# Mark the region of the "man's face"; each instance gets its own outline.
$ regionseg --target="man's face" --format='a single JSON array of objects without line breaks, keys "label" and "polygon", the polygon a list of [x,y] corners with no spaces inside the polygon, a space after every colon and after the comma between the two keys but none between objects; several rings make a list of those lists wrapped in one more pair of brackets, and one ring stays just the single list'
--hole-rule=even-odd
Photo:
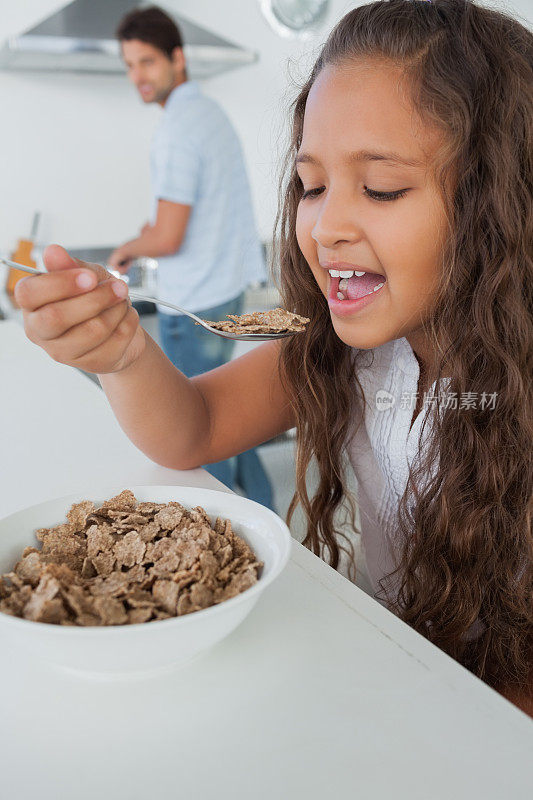
[{"label": "man's face", "polygon": [[[345,68],[325,68],[312,86],[307,102],[298,169],[304,192],[297,213],[297,236],[300,248],[322,292],[328,300],[333,325],[339,337],[349,345],[365,349],[379,346],[389,340],[405,336],[416,351],[424,351],[420,330],[422,322],[430,313],[438,275],[439,253],[443,243],[444,209],[429,166],[441,143],[440,136],[422,124],[406,97],[397,70],[383,66],[351,65]],[[397,152],[408,164],[380,155],[366,155],[369,151],[380,153]],[[353,270],[381,275],[357,278]],[[331,277],[330,268],[346,272],[339,277]],[[367,292],[371,293],[363,300],[356,300]]]},{"label": "man's face", "polygon": [[127,70],[129,79],[135,84],[143,101],[147,103],[157,102],[163,106],[171,91],[185,79],[183,52],[181,48],[175,48],[171,58],[155,46],[138,40],[131,40],[121,42],[122,54]]}]

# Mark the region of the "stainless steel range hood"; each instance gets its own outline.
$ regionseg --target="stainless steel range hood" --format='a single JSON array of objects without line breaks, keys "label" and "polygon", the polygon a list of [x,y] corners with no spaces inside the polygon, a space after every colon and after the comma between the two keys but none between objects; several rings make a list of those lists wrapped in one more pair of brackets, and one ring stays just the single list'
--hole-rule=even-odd
[{"label": "stainless steel range hood", "polygon": [[[34,27],[17,37],[13,37],[6,41],[0,51],[0,68],[11,70],[25,70],[40,71],[45,70],[115,74],[124,72],[118,43],[114,38],[114,32],[121,18],[133,8],[149,4],[126,0],[75,0]],[[209,77],[239,66],[251,64],[257,60],[257,54],[234,44],[170,11],[182,31],[189,77],[199,79]]]}]

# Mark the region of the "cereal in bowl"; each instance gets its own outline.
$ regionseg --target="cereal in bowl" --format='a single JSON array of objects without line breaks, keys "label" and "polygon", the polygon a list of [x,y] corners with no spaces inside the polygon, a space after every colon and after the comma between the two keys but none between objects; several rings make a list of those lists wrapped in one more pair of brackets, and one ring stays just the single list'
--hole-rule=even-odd
[{"label": "cereal in bowl", "polygon": [[168,503],[138,502],[130,490],[126,490],[97,507],[89,500],[73,505],[67,514],[67,522],[35,532],[41,548],[27,547],[11,572],[0,576],[0,611],[30,620],[62,625],[89,626],[135,624],[179,616],[210,607],[241,593],[257,582],[263,565],[243,539],[233,532],[230,520],[217,518],[213,526],[206,511],[199,506],[189,510],[174,500]]}]

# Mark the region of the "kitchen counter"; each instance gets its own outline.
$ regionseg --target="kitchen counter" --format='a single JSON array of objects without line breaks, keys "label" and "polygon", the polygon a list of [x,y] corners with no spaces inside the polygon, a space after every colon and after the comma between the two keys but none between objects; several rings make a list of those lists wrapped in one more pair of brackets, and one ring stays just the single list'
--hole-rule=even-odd
[{"label": "kitchen counter", "polygon": [[[4,797],[47,800],[140,800],[149,797],[185,797],[189,800],[352,797],[404,800],[518,799],[531,796],[532,721],[294,540],[290,564],[236,631],[196,661],[156,678],[93,681],[62,672],[2,646],[0,702],[2,717],[0,788]],[[202,469],[183,472],[160,468],[135,449],[118,426],[103,393],[81,373],[54,362],[26,339],[18,323],[0,322],[2,484],[0,492],[0,517],[46,499],[106,483],[124,486],[156,484],[179,485],[224,488]]]}]

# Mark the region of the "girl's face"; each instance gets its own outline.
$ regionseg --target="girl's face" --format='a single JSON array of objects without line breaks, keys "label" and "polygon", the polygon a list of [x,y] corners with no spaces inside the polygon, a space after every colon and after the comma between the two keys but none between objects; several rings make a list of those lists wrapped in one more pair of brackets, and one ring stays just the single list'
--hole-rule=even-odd
[{"label": "girl's face", "polygon": [[[400,71],[392,66],[364,63],[339,67],[325,67],[312,86],[306,105],[302,143],[296,160],[304,192],[298,207],[296,230],[299,246],[329,304],[333,326],[340,339],[350,346],[366,349],[376,347],[390,340],[405,336],[419,357],[428,358],[420,325],[431,311],[445,227],[444,207],[431,173],[431,163],[442,141],[441,134],[423,124],[410,103]],[[337,277],[335,271],[347,273]],[[369,274],[357,276],[355,271]]]}]

